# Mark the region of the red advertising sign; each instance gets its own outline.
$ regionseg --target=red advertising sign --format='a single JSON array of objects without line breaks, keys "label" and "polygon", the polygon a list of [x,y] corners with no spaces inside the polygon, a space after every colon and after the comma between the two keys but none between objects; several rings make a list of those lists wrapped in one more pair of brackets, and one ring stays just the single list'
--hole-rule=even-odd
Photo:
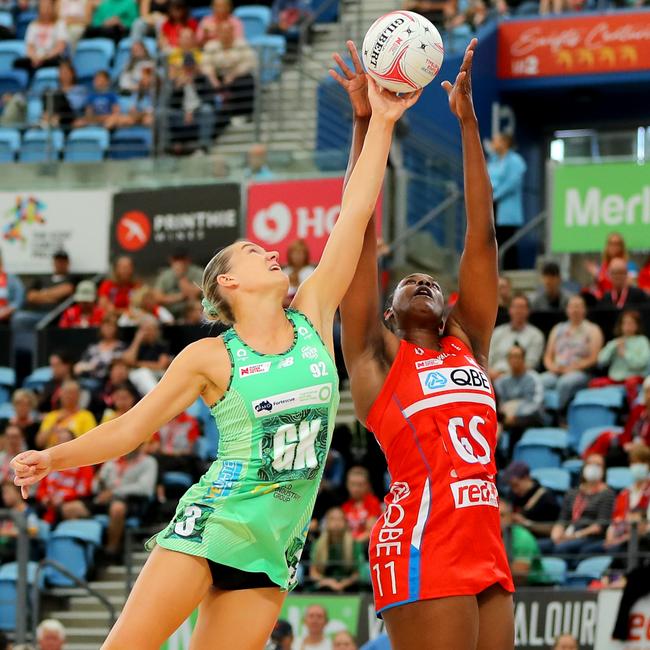
[{"label": "red advertising sign", "polygon": [[626,13],[617,14],[574,16],[563,18],[504,22],[499,25],[498,42],[498,65],[497,74],[500,79],[529,78],[606,73],[615,73],[648,70],[650,58],[650,12]]},{"label": "red advertising sign", "polygon": [[[249,186],[247,212],[246,238],[268,249],[279,251],[281,263],[286,264],[286,253],[288,245],[296,239],[304,239],[310,249],[310,262],[315,263],[320,259],[328,237],[339,215],[343,184],[343,178],[324,178],[311,180],[300,180],[281,182],[253,183]],[[378,214],[381,214],[381,195],[378,204]]]}]

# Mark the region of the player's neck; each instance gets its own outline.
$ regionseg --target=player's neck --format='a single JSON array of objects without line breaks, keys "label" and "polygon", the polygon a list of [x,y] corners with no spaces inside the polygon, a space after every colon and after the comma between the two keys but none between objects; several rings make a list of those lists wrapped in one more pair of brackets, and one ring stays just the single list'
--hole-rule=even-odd
[{"label": "player's neck", "polygon": [[440,340],[441,337],[439,333],[427,328],[412,327],[405,329],[398,329],[397,334],[400,339],[403,339],[416,346],[427,349],[439,350],[441,349]]},{"label": "player's neck", "polygon": [[255,343],[262,346],[266,344],[271,347],[277,340],[286,338],[287,332],[291,327],[281,303],[274,296],[262,298],[258,297],[251,299],[240,300],[236,307],[237,320],[234,327],[239,337],[250,343]]}]

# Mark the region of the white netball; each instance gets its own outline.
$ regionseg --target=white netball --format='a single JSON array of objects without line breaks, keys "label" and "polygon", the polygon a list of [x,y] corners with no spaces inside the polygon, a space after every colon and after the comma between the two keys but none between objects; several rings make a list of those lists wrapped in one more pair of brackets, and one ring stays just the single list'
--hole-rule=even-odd
[{"label": "white netball", "polygon": [[362,58],[367,72],[383,87],[394,92],[412,92],[425,86],[433,80],[438,73],[443,62],[444,52],[442,38],[434,25],[421,15],[408,11],[394,11],[383,16],[376,20],[365,35],[362,48]]}]

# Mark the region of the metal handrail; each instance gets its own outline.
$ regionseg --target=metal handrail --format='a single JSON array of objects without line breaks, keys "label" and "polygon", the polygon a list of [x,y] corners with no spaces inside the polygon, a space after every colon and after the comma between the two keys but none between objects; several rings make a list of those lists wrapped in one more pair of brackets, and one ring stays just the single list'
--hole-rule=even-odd
[{"label": "metal handrail", "polygon": [[533,231],[546,220],[547,214],[545,209],[522,227],[510,238],[499,247],[499,267],[502,267],[505,254],[510,249],[529,233]]}]

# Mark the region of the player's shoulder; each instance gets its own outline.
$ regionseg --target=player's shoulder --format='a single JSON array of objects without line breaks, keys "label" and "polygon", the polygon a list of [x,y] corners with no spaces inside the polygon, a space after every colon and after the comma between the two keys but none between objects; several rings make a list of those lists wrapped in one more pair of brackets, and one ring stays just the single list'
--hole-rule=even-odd
[{"label": "player's shoulder", "polygon": [[220,335],[219,337],[205,337],[191,343],[184,348],[177,358],[182,359],[189,363],[196,364],[201,366],[207,363],[212,364],[219,361],[228,359],[228,353],[223,339]]}]

